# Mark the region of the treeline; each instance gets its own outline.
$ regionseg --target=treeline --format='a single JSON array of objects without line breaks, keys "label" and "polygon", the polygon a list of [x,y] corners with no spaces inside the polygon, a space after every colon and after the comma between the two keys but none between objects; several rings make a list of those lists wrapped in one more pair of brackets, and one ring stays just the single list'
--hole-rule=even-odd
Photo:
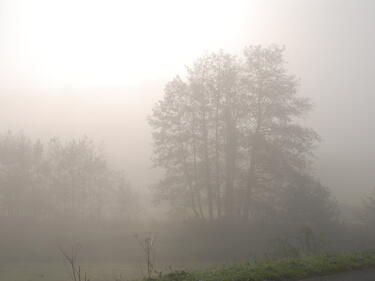
[{"label": "treeline", "polygon": [[94,144],[87,138],[65,141],[55,138],[46,142],[34,141],[21,134],[14,134],[10,132],[0,135],[0,218],[4,224],[5,221],[14,222],[19,220],[44,222],[66,220],[73,221],[99,221],[108,219],[129,218],[136,215],[137,209],[137,200],[136,195],[130,186],[123,173],[111,169],[103,156]]}]

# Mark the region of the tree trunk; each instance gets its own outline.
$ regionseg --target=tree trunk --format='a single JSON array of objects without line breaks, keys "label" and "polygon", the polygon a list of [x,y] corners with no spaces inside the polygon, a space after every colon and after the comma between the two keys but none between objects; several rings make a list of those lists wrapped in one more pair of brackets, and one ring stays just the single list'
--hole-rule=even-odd
[{"label": "tree trunk", "polygon": [[256,164],[257,156],[256,158],[258,146],[260,139],[260,132],[262,120],[262,114],[261,101],[262,97],[260,93],[257,96],[256,127],[251,139],[249,141],[249,166],[246,187],[244,197],[244,201],[243,216],[246,221],[249,217],[250,205],[250,197],[252,189],[256,186],[256,177],[255,172]]},{"label": "tree trunk", "polygon": [[220,170],[220,166],[219,143],[219,94],[216,100],[215,124],[215,199],[217,206],[217,218],[221,218],[222,214],[221,193]]},{"label": "tree trunk", "polygon": [[192,183],[191,178],[189,174],[184,148],[182,141],[180,147],[180,148],[183,165],[184,173],[186,181],[187,186],[189,190],[191,205],[192,210],[196,217],[199,217],[199,214],[196,208],[195,198],[194,193],[194,189]]},{"label": "tree trunk", "polygon": [[208,216],[209,220],[212,221],[214,217],[213,216],[213,196],[211,182],[211,178],[210,163],[209,154],[208,135],[207,122],[206,118],[206,114],[207,113],[203,112],[203,118],[202,123],[203,121],[203,128],[202,126],[203,132],[203,144],[204,162],[205,183],[207,192]]},{"label": "tree trunk", "polygon": [[196,127],[196,118],[194,112],[193,114],[192,130],[193,142],[193,152],[194,180],[194,189],[197,201],[197,205],[200,216],[201,219],[205,219],[205,217],[203,209],[201,200],[201,196],[199,187],[198,178],[197,158],[197,150],[196,135],[195,131]]},{"label": "tree trunk", "polygon": [[225,132],[226,136],[225,137],[226,141],[225,146],[225,158],[226,162],[225,173],[225,186],[226,190],[225,199],[226,204],[225,205],[226,211],[225,209],[226,217],[229,219],[233,218],[234,214],[234,176],[235,172],[236,152],[236,134],[233,122],[233,114],[232,109],[227,106],[225,113]]}]

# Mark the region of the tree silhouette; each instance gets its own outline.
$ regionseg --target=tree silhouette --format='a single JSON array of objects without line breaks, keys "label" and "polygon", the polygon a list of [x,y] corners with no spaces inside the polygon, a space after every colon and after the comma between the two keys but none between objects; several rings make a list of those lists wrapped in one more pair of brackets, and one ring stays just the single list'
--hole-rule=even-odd
[{"label": "tree silhouette", "polygon": [[248,220],[251,212],[251,202],[261,194],[265,194],[284,181],[286,182],[292,172],[306,173],[314,145],[319,139],[318,135],[311,129],[300,124],[300,119],[312,109],[308,99],[297,96],[298,80],[287,73],[282,56],[283,48],[272,46],[265,48],[256,45],[245,48],[242,58],[221,51],[200,57],[189,69],[185,81],[178,76],[166,85],[163,99],[155,106],[149,122],[153,130],[154,150],[154,164],[165,169],[165,176],[154,188],[156,199],[168,201],[174,211],[181,211],[187,215],[191,214],[197,218],[211,220],[225,218],[229,219],[238,218]]}]

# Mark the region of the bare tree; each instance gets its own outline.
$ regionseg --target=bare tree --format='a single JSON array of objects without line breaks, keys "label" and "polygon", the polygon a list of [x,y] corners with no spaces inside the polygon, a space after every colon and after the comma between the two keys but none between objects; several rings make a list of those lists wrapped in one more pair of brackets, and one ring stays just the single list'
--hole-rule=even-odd
[{"label": "bare tree", "polygon": [[59,246],[59,250],[63,257],[65,262],[69,265],[70,268],[72,281],[90,281],[87,277],[87,276],[86,272],[84,272],[82,277],[81,272],[81,267],[78,263],[77,259],[80,248],[81,248],[79,244],[74,244],[71,248],[69,252],[64,250],[61,246]]},{"label": "bare tree", "polygon": [[155,235],[151,234],[152,233],[148,233],[143,237],[141,237],[138,233],[134,236],[137,240],[142,248],[144,252],[145,259],[147,271],[147,275],[148,279],[151,279],[152,274],[154,270],[155,261],[154,250],[155,243],[156,239]]}]

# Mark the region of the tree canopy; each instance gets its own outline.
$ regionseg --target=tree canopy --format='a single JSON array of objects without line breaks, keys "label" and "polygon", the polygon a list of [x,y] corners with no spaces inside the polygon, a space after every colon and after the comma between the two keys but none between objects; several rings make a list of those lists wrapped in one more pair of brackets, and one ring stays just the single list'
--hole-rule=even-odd
[{"label": "tree canopy", "polygon": [[67,220],[94,221],[110,218],[128,218],[134,215],[136,200],[129,184],[125,179],[123,173],[114,170],[109,167],[105,159],[89,138],[83,138],[64,142],[55,138],[46,143],[31,140],[23,135],[17,135],[10,132],[0,135],[0,219],[7,219],[11,220],[24,219],[35,221],[53,221],[57,219]]},{"label": "tree canopy", "polygon": [[172,211],[186,216],[209,220],[237,218],[247,220],[255,216],[260,202],[271,201],[278,190],[295,183],[296,177],[313,180],[309,173],[309,166],[314,146],[319,140],[319,136],[314,130],[303,125],[302,119],[312,108],[310,101],[306,98],[298,95],[299,82],[296,77],[287,73],[283,56],[283,48],[273,45],[269,47],[251,46],[244,49],[242,56],[237,56],[221,51],[200,57],[187,71],[187,78],[176,77],[166,84],[164,91],[164,97],[156,104],[148,121],[153,129],[154,165],[164,168],[165,174],[161,181],[153,188],[156,200],[169,201]]}]

